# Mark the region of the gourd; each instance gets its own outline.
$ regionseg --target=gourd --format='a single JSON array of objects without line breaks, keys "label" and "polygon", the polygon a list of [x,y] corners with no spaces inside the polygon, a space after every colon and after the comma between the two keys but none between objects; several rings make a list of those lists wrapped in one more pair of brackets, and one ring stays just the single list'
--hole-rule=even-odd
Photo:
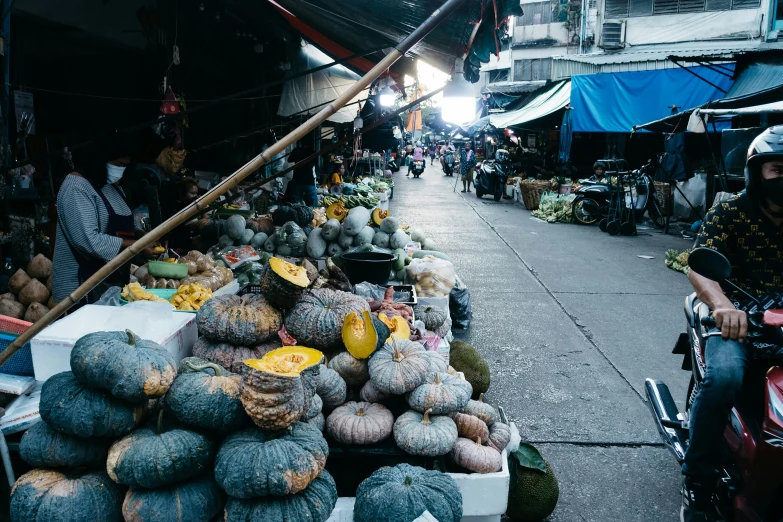
[{"label": "gourd", "polygon": [[482,420],[491,428],[494,423],[500,420],[498,412],[490,405],[483,401],[483,393],[480,395],[478,400],[470,400],[466,406],[461,411],[468,414],[476,416]]},{"label": "gourd", "polygon": [[266,521],[270,522],[289,521],[326,522],[330,517],[336,505],[338,495],[335,481],[325,469],[308,487],[296,494],[279,497],[265,497],[250,499],[242,499],[229,497],[224,512],[224,521]]},{"label": "gourd", "polygon": [[210,340],[203,336],[195,342],[192,350],[193,356],[216,364],[233,372],[237,373],[237,365],[242,363],[245,359],[257,359],[262,357],[268,352],[281,347],[281,341],[273,339],[264,343],[253,346],[244,346]]},{"label": "gourd", "polygon": [[464,373],[466,379],[470,382],[473,387],[475,398],[489,389],[491,378],[489,365],[472,345],[464,342],[455,340],[451,343],[450,352],[450,363],[456,370]]},{"label": "gourd", "polygon": [[489,436],[487,442],[488,445],[501,452],[507,447],[511,439],[511,433],[510,426],[501,422],[495,422],[489,430]]},{"label": "gourd", "polygon": [[447,374],[435,373],[434,379],[417,387],[407,397],[408,403],[412,409],[421,412],[431,410],[435,415],[447,414],[461,410],[466,406],[472,393],[472,389],[469,382]]},{"label": "gourd", "polygon": [[283,228],[286,234],[286,241],[285,243],[291,250],[292,255],[296,257],[300,257],[304,255],[306,250],[306,246],[307,236],[303,230],[295,222],[287,222]]},{"label": "gourd", "polygon": [[370,211],[364,207],[360,206],[354,208],[349,211],[348,215],[343,222],[342,230],[346,235],[353,236],[358,235],[370,220]]},{"label": "gourd", "polygon": [[63,434],[56,431],[44,422],[39,422],[25,432],[21,439],[19,446],[19,452],[22,459],[35,468],[89,468],[100,469],[104,467],[110,443],[109,439],[87,439]]},{"label": "gourd", "polygon": [[261,250],[269,237],[266,233],[262,232],[258,232],[251,238],[250,242],[250,246],[257,250]]},{"label": "gourd", "polygon": [[316,388],[316,392],[321,398],[326,407],[333,408],[338,406],[344,403],[346,399],[347,387],[346,383],[339,373],[323,364],[320,366],[318,379]]},{"label": "gourd", "polygon": [[408,454],[433,457],[445,455],[451,450],[458,437],[457,428],[453,420],[445,416],[429,416],[433,412],[429,409],[422,414],[414,411],[409,411],[401,415],[394,423],[393,430],[395,443]]},{"label": "gourd", "polygon": [[332,218],[327,221],[321,228],[321,235],[325,241],[333,241],[337,240],[341,230],[341,225],[339,220]]},{"label": "gourd", "polygon": [[141,427],[115,442],[109,449],[106,468],[111,479],[120,484],[138,488],[156,488],[173,484],[191,479],[201,475],[209,469],[214,452],[212,439],[198,432],[176,427],[164,419],[165,411],[160,411],[154,426]]},{"label": "gourd", "polygon": [[314,211],[309,207],[301,205],[293,205],[287,206],[279,206],[272,214],[272,219],[274,224],[279,226],[284,224],[287,222],[294,222],[301,227],[310,223],[314,218]]},{"label": "gourd", "polygon": [[257,426],[266,430],[274,430],[286,428],[303,417],[309,408],[311,398],[315,394],[320,364],[324,358],[322,353],[314,349],[298,346],[288,346],[270,352],[260,359],[248,360],[244,362],[240,397],[246,412]]},{"label": "gourd", "polygon": [[196,314],[197,325],[199,332],[209,340],[249,346],[260,344],[276,336],[282,324],[282,315],[261,295],[246,295],[241,297],[234,295],[227,295],[212,298],[207,301]]},{"label": "gourd", "polygon": [[450,257],[444,253],[438,251],[430,250],[426,250],[422,249],[414,252],[412,256],[413,259],[419,259],[428,256],[434,257],[451,262]]},{"label": "gourd", "polygon": [[424,511],[429,511],[433,518],[440,522],[460,522],[463,514],[462,496],[454,479],[450,476],[439,471],[431,471],[407,464],[400,464],[394,467],[381,467],[357,487],[354,514],[354,522],[410,522],[421,516]]},{"label": "gourd", "polygon": [[[451,331],[452,323],[450,316],[447,316],[446,321],[438,328],[433,332],[437,335],[442,338],[446,338],[450,331]],[[476,390],[474,385],[474,394],[477,394]]]},{"label": "gourd", "polygon": [[421,344],[410,341],[393,339],[391,343],[387,343],[373,354],[369,361],[368,369],[375,388],[380,392],[395,395],[399,395],[411,391],[423,383],[427,375],[430,364],[428,357],[424,355],[425,349]]},{"label": "gourd", "polygon": [[380,230],[378,230],[375,234],[373,239],[372,244],[380,248],[389,248],[389,243],[390,235]]},{"label": "gourd", "polygon": [[172,355],[157,343],[136,337],[129,329],[124,332],[97,332],[86,335],[77,340],[70,354],[70,364],[74,377],[83,384],[95,388],[107,390],[117,398],[136,403],[163,396],[167,392],[177,375],[176,363]]},{"label": "gourd", "polygon": [[319,430],[309,424],[298,422],[279,434],[267,433],[256,428],[247,429],[231,435],[222,443],[215,460],[215,478],[222,488],[230,495],[237,498],[249,498],[292,495],[302,491],[316,479],[324,468],[328,454],[328,444]]},{"label": "gourd", "polygon": [[317,258],[323,258],[326,251],[327,245],[325,238],[323,236],[323,228],[316,228],[309,234],[307,242],[307,252],[310,257]]},{"label": "gourd", "polygon": [[403,229],[399,229],[391,235],[389,241],[389,245],[391,249],[400,249],[405,247],[410,240],[409,236],[408,236]]},{"label": "gourd", "polygon": [[261,292],[270,304],[276,308],[285,310],[295,305],[301,298],[310,283],[305,268],[287,262],[278,258],[271,258],[265,267],[264,274],[260,283]]},{"label": "gourd", "polygon": [[326,419],[326,431],[333,439],[343,444],[356,445],[374,444],[388,437],[392,432],[394,420],[394,416],[388,408],[380,404],[351,401],[335,409]]},{"label": "gourd", "polygon": [[361,400],[365,402],[376,403],[381,402],[391,397],[389,394],[385,394],[380,392],[374,387],[373,382],[369,379],[362,387],[359,394]]},{"label": "gourd", "polygon": [[393,254],[397,256],[393,262],[392,269],[395,273],[405,268],[405,261],[407,258],[407,253],[402,249],[398,249],[394,251],[393,250]]},{"label": "gourd", "polygon": [[165,398],[166,408],[171,411],[178,420],[189,425],[225,433],[234,431],[244,425],[247,419],[240,397],[241,376],[227,372],[221,366],[195,358],[189,358],[182,361],[179,374]]},{"label": "gourd", "polygon": [[123,522],[121,510],[123,495],[123,489],[111,481],[105,472],[97,472],[67,475],[57,471],[35,469],[21,476],[15,483],[11,491],[10,506],[10,519],[15,522],[90,522],[94,521],[109,522]]},{"label": "gourd", "polygon": [[343,201],[339,200],[338,202],[332,204],[327,207],[326,211],[326,215],[328,219],[335,219],[340,222],[344,221],[347,216],[347,210],[345,209]]},{"label": "gourd", "polygon": [[431,239],[427,238],[429,239],[425,239],[424,243],[422,244],[422,248],[425,250],[435,251],[439,251],[437,244]]},{"label": "gourd", "polygon": [[223,504],[223,494],[215,480],[210,475],[168,487],[153,490],[131,489],[127,492],[122,508],[122,513],[125,520],[131,522],[209,522],[221,511]]},{"label": "gourd", "polygon": [[332,242],[327,245],[325,254],[330,257],[338,256],[344,252],[343,248],[340,244],[336,242]]},{"label": "gourd", "polygon": [[365,359],[357,359],[347,352],[341,352],[330,360],[328,366],[339,374],[343,379],[347,385],[358,388],[365,384],[370,378],[368,367],[368,361]]},{"label": "gourd", "polygon": [[314,289],[304,294],[301,300],[286,314],[284,323],[287,331],[303,345],[322,350],[338,349],[342,347],[342,339],[341,330],[346,316],[351,312],[361,312],[370,308],[363,298],[350,293],[328,289]]},{"label": "gourd", "polygon": [[336,244],[340,246],[344,250],[351,248],[353,244],[354,237],[346,233],[344,227],[343,227],[337,239]]},{"label": "gourd", "polygon": [[426,239],[426,237],[422,231],[417,228],[413,228],[410,230],[411,234],[411,240],[415,242],[420,242],[418,243],[423,244]]},{"label": "gourd", "polygon": [[360,313],[352,312],[347,315],[341,330],[343,343],[350,354],[357,359],[365,359],[371,356],[378,348],[382,347],[390,335],[390,329],[380,320],[372,315],[366,310]]},{"label": "gourd", "polygon": [[372,223],[378,226],[380,226],[385,219],[391,214],[389,210],[385,211],[381,209],[376,207],[372,212]]},{"label": "gourd", "polygon": [[231,239],[235,241],[240,240],[243,236],[247,223],[245,218],[239,215],[231,215],[226,221],[226,233]]},{"label": "gourd", "polygon": [[142,418],[145,408],[141,405],[135,405],[117,398],[105,391],[88,387],[77,381],[71,371],[57,374],[49,378],[42,386],[39,407],[41,418],[53,428],[61,433],[81,437],[119,437],[129,432],[138,425]]},{"label": "gourd", "polygon": [[268,238],[264,243],[263,247],[264,251],[268,252],[269,253],[274,253],[276,249],[276,240],[274,235],[272,235],[268,237]]},{"label": "gourd", "polygon": [[233,245],[234,241],[231,237],[227,235],[222,235],[218,240],[218,247],[221,251],[222,250]]},{"label": "gourd", "polygon": [[458,465],[464,468],[477,473],[491,473],[499,471],[502,466],[501,457],[501,453],[491,447],[482,445],[480,439],[472,440],[460,437],[458,438],[449,454],[450,458]]},{"label": "gourd", "polygon": [[249,245],[255,234],[251,229],[246,229],[242,233],[239,239],[236,240],[234,244],[237,246],[242,246]]},{"label": "gourd", "polygon": [[414,308],[415,316],[417,320],[421,320],[424,324],[426,329],[431,332],[435,332],[439,328],[446,322],[447,314],[444,310],[438,307],[429,305],[419,305]]},{"label": "gourd", "polygon": [[387,216],[380,224],[380,230],[390,235],[395,233],[399,228],[399,221],[396,217]]},{"label": "gourd", "polygon": [[368,245],[372,244],[375,232],[374,229],[368,226],[365,226],[360,233],[355,236],[353,242],[354,246]]},{"label": "gourd", "polygon": [[399,340],[409,340],[411,335],[410,325],[403,317],[399,316],[388,317],[383,313],[379,313],[378,317],[390,330],[390,336],[387,340],[387,342],[391,342],[392,338]]},{"label": "gourd", "polygon": [[489,437],[489,429],[484,421],[475,416],[463,413],[456,412],[451,414],[451,418],[455,423],[459,436],[472,440],[479,439],[482,443],[488,441]]}]

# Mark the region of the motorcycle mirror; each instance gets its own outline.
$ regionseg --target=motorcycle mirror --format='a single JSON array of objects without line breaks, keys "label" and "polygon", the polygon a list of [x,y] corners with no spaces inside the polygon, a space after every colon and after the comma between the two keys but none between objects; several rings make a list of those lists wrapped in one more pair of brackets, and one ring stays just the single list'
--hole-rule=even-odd
[{"label": "motorcycle mirror", "polygon": [[696,273],[714,281],[721,282],[729,278],[731,274],[731,264],[727,257],[715,250],[704,247],[700,247],[693,250],[688,257],[688,264]]}]

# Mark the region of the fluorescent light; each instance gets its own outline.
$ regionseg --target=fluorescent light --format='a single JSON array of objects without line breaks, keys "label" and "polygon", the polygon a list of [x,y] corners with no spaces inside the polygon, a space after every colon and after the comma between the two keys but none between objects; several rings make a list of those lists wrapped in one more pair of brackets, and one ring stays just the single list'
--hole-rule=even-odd
[{"label": "fluorescent light", "polygon": [[454,73],[450,82],[446,84],[443,92],[442,111],[442,117],[444,121],[459,124],[468,123],[474,119],[476,111],[475,109],[476,105],[475,90],[473,86],[465,80],[463,72],[463,61],[458,58],[455,63]]},{"label": "fluorescent light", "polygon": [[396,96],[394,92],[390,87],[386,87],[381,91],[380,96],[380,102],[381,106],[385,107],[389,107],[393,106],[396,100]]}]

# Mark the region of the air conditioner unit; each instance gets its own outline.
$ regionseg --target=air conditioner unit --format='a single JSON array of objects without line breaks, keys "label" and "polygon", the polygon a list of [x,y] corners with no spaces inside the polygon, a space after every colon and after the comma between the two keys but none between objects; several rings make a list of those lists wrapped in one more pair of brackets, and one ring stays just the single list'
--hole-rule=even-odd
[{"label": "air conditioner unit", "polygon": [[599,47],[603,49],[621,49],[625,47],[625,21],[619,21],[617,22],[603,22]]}]

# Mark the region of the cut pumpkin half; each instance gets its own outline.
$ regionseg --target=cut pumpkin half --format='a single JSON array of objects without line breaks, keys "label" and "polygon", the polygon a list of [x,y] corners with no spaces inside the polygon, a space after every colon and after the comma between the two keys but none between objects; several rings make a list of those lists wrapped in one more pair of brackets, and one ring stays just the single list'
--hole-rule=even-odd
[{"label": "cut pumpkin half", "polygon": [[394,339],[399,340],[409,340],[411,335],[410,327],[407,321],[403,317],[399,316],[387,317],[386,314],[380,313],[377,318],[384,323],[390,329],[390,334],[386,342],[390,342]]},{"label": "cut pumpkin half", "polygon": [[345,318],[342,330],[342,337],[345,347],[352,356],[357,359],[365,359],[369,357],[379,348],[385,343],[391,332],[389,327],[379,319],[373,316],[370,312],[365,310],[360,313],[354,312],[349,313]]},{"label": "cut pumpkin half", "polygon": [[244,364],[256,370],[280,376],[291,377],[297,377],[301,372],[310,367],[320,364],[324,359],[324,355],[320,351],[310,348],[299,346],[288,346],[273,350],[264,355],[261,359],[253,359],[245,360]]},{"label": "cut pumpkin half", "polygon": [[375,208],[372,213],[372,220],[375,225],[380,226],[382,221],[387,217],[391,215],[391,212],[387,210],[385,211],[379,208]]},{"label": "cut pumpkin half", "polygon": [[341,222],[346,218],[348,212],[345,208],[342,200],[338,200],[337,202],[330,205],[329,206],[326,211],[326,215],[328,219],[335,219]]}]

